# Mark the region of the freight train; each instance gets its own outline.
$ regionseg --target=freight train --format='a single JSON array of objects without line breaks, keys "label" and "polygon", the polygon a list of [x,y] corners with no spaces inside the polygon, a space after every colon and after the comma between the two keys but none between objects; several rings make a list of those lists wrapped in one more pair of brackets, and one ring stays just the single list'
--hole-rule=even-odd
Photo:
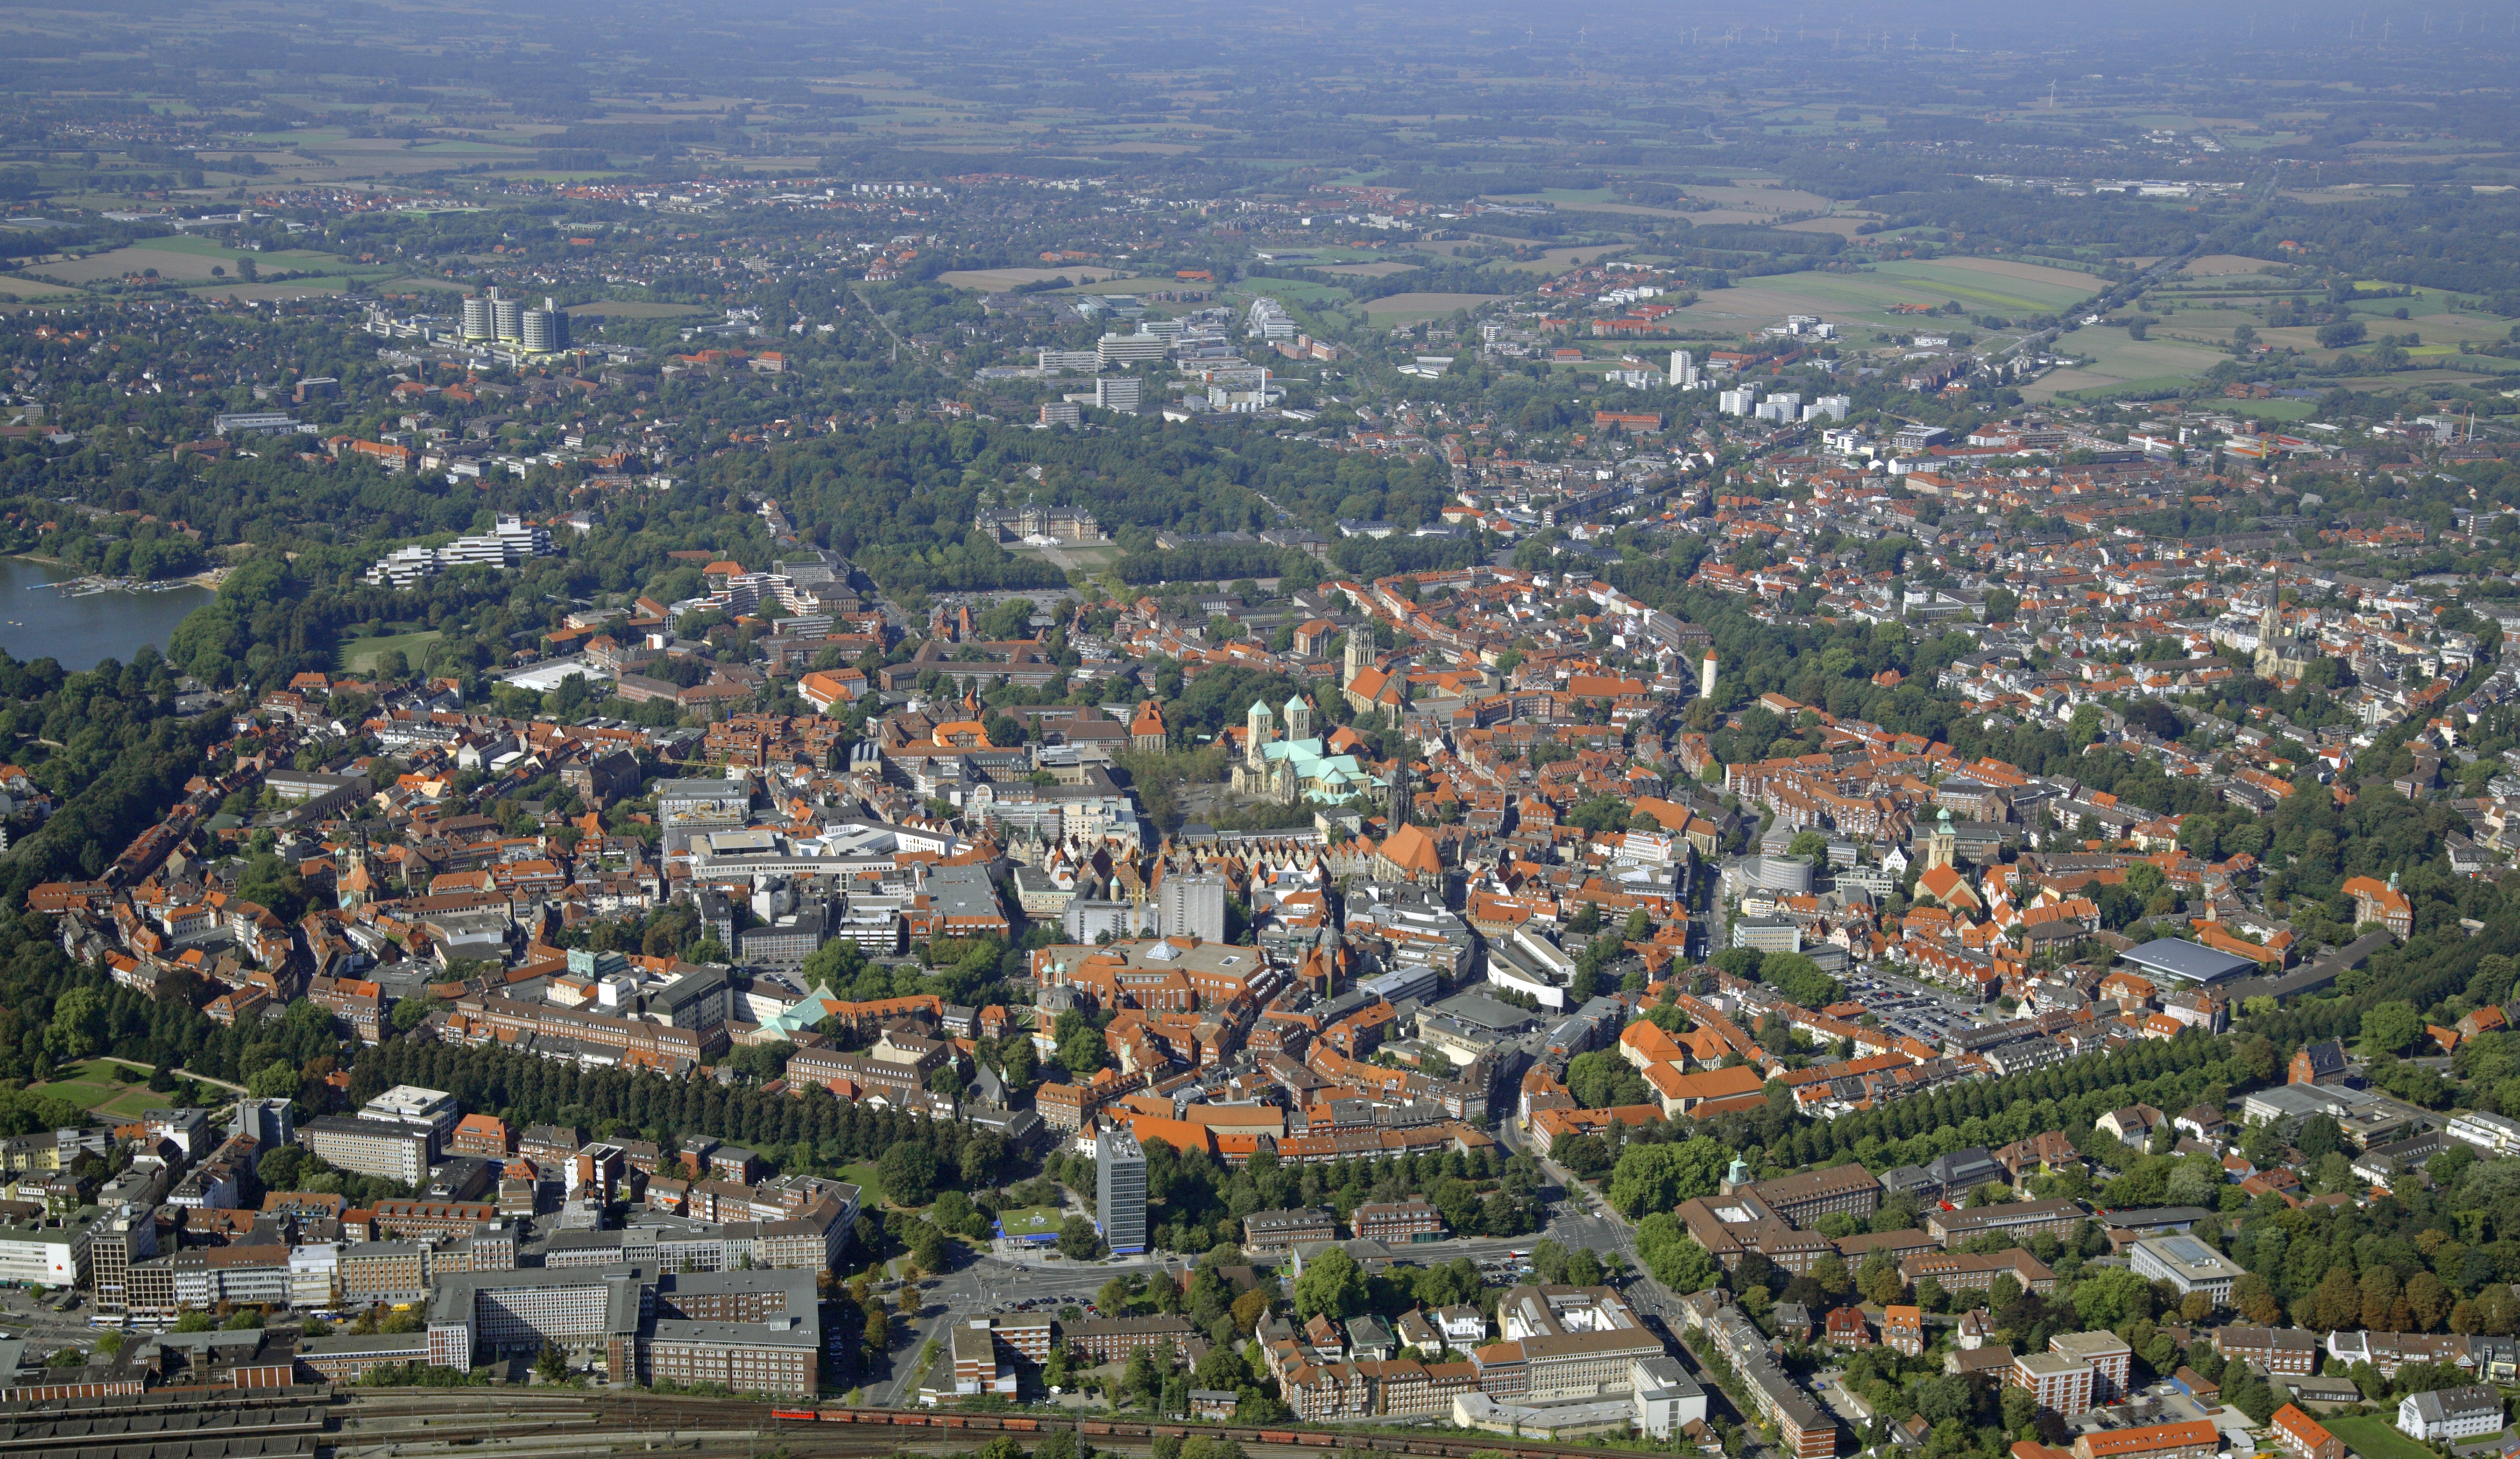
[{"label": "freight train", "polygon": [[1365,1450],[1456,1459],[1559,1459],[1601,1451],[1577,1445],[1537,1444],[1528,1440],[1487,1439],[1456,1433],[1346,1432],[1307,1429],[1198,1425],[1119,1419],[1046,1417],[1021,1414],[921,1409],[905,1410],[826,1405],[817,1407],[773,1407],[771,1417],[782,1422],[839,1423],[895,1428],[966,1430],[987,1433],[1035,1434],[1074,1429],[1083,1437],[1146,1438],[1166,1436],[1185,1438],[1195,1436],[1255,1444]]}]

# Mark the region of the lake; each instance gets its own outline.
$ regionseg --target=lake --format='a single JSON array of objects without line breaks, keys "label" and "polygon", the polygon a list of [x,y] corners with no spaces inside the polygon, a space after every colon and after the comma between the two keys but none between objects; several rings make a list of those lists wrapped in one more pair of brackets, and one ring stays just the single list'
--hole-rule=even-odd
[{"label": "lake", "polygon": [[42,586],[79,576],[72,569],[14,557],[0,557],[0,647],[22,661],[51,657],[68,670],[85,670],[108,659],[128,661],[142,645],[156,645],[162,653],[178,623],[191,612],[214,600],[214,592],[192,584],[161,592],[134,593],[112,591],[72,598],[57,588]]}]

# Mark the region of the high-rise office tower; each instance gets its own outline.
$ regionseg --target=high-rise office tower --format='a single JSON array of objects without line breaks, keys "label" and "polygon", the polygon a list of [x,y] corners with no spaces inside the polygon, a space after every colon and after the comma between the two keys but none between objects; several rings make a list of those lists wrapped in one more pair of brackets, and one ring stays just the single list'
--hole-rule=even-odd
[{"label": "high-rise office tower", "polygon": [[559,309],[555,300],[547,296],[541,308],[522,311],[520,322],[520,341],[526,350],[534,352],[551,352],[566,348],[569,344],[568,316]]},{"label": "high-rise office tower", "polygon": [[1104,1241],[1113,1254],[1137,1254],[1147,1251],[1147,1163],[1143,1149],[1128,1130],[1113,1127],[1097,1135],[1098,1168],[1098,1208]]}]

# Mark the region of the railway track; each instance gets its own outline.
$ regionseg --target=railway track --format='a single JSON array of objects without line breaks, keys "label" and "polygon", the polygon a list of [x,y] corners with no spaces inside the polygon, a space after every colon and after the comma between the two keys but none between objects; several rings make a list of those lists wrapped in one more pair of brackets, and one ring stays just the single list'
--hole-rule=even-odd
[{"label": "railway track", "polygon": [[482,1454],[524,1448],[760,1452],[780,1446],[798,1456],[849,1456],[972,1449],[1003,1434],[1030,1444],[1051,1432],[1072,1431],[1102,1449],[1142,1450],[1159,1436],[1230,1438],[1270,1459],[1312,1451],[1369,1451],[1432,1459],[1567,1459],[1600,1452],[1586,1446],[1459,1432],[1376,1427],[1213,1425],[1025,1412],[867,1408],[610,1391],[543,1394],[500,1394],[495,1406],[468,1412],[465,1398],[483,1390],[457,1390],[372,1397],[360,1392],[339,1412],[343,1449],[398,1444],[414,1457],[479,1449],[483,1438],[496,1443]]}]

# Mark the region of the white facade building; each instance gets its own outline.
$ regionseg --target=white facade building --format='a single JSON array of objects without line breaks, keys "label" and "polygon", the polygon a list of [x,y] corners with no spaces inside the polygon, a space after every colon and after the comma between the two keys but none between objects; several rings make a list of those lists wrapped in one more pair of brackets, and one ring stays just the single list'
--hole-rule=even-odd
[{"label": "white facade building", "polygon": [[2503,1425],[2502,1401],[2497,1390],[2483,1386],[2465,1386],[2407,1396],[2399,1405],[2397,1427],[2408,1436],[2424,1443],[2440,1440],[2458,1441],[2497,1433]]}]

